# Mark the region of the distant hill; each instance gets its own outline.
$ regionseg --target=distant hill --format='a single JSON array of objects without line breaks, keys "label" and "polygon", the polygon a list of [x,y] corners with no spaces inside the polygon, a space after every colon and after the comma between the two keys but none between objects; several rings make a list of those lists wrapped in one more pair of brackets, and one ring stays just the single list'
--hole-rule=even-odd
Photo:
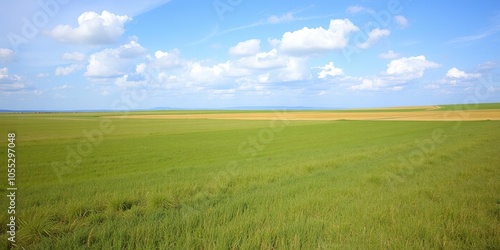
[{"label": "distant hill", "polygon": [[[412,109],[421,108],[429,109],[429,107],[439,107],[439,111],[456,110],[462,110],[468,108],[472,108],[471,105],[457,104],[444,104],[446,105],[430,106],[401,106],[381,108],[361,108],[329,107],[319,107],[297,106],[241,106],[217,108],[187,108],[165,107],[156,107],[148,109],[117,110],[105,109],[91,109],[69,110],[16,110],[0,109],[0,113],[59,113],[92,112],[109,112],[132,111],[153,111],[186,110],[346,110],[381,109],[393,110],[402,109]],[[475,105],[474,109],[500,109],[500,103],[482,103]]]},{"label": "distant hill", "polygon": [[334,108],[316,107],[296,106],[239,106],[237,107],[227,107],[222,109],[227,110],[323,110],[340,109],[344,109],[342,108]]},{"label": "distant hill", "polygon": [[185,108],[181,108],[165,107],[156,107],[154,108],[149,109],[152,110],[186,110]]},{"label": "distant hill", "polygon": [[237,106],[233,107],[213,108],[184,108],[162,107],[157,107],[149,109],[151,110],[284,110],[282,109],[291,110],[319,110],[344,109],[342,108],[331,108],[317,107],[295,106]]},{"label": "distant hill", "polygon": [[0,110],[0,113],[79,113],[98,112],[108,112],[127,111],[125,110],[121,110],[101,109],[91,109],[85,110],[81,109],[83,110]]}]

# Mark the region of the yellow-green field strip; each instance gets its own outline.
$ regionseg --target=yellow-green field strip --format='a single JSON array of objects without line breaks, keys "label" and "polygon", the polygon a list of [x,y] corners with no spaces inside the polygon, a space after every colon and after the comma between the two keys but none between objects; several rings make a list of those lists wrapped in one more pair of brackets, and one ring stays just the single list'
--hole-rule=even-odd
[{"label": "yellow-green field strip", "polygon": [[[405,111],[401,112],[389,111],[391,112],[362,112],[358,111],[354,112],[328,112],[320,111],[274,112],[261,112],[257,111],[253,113],[212,113],[190,114],[158,114],[136,115],[128,115],[127,118],[140,119],[220,119],[243,120],[266,120],[275,119],[278,115],[280,119],[293,120],[389,120],[412,121],[470,121],[493,120],[500,120],[500,109],[494,109],[490,110],[474,110],[434,111],[415,111],[409,112]],[[111,118],[123,118],[123,116],[105,116]]]}]

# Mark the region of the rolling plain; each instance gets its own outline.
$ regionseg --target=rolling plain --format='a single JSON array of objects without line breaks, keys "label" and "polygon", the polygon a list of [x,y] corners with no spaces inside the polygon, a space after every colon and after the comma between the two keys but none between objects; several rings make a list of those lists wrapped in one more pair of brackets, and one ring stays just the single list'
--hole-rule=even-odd
[{"label": "rolling plain", "polygon": [[[28,249],[465,249],[500,249],[500,104],[481,104],[389,109],[325,111],[140,111],[136,112],[0,114],[0,161],[7,162],[7,133],[16,132],[16,181],[18,189],[16,246]],[[7,168],[0,168],[0,177],[4,176],[1,189],[0,214],[0,244],[7,246],[8,228]]]}]

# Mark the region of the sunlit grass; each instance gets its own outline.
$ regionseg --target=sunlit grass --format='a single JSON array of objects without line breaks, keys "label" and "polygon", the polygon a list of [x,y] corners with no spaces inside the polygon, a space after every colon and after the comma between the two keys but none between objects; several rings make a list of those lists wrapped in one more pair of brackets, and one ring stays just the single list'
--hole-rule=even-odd
[{"label": "sunlit grass", "polygon": [[[17,134],[18,235],[18,245],[30,249],[298,249],[373,248],[410,249],[446,248],[451,249],[492,249],[500,247],[500,153],[500,122],[458,122],[292,121],[265,143],[258,140],[259,132],[269,128],[269,121],[159,120],[113,119],[114,132],[103,135],[102,141],[88,155],[57,178],[52,162],[65,162],[69,148],[76,148],[87,139],[82,131],[97,129],[102,118],[92,115],[76,114],[83,120],[57,119],[65,116],[41,115],[34,117],[12,116],[0,120],[2,135],[13,129]],[[432,138],[433,130],[443,131],[442,142],[421,146],[420,142]],[[6,226],[0,230],[1,244],[7,243]],[[258,146],[241,145],[252,137],[257,138]],[[0,160],[5,162],[6,150],[4,146],[0,150]],[[8,224],[8,218],[5,212],[0,215],[1,223]],[[0,206],[6,208],[8,199],[2,199]],[[424,158],[414,159],[415,152],[420,152]],[[1,138],[0,142],[5,146],[6,138]],[[6,176],[5,167],[0,174]]]}]

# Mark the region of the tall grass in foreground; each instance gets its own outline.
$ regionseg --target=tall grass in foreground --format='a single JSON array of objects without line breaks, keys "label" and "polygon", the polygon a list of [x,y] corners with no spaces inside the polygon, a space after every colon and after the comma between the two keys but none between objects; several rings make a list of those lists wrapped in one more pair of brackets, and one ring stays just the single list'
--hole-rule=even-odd
[{"label": "tall grass in foreground", "polygon": [[[78,115],[79,121],[42,116],[25,118],[16,116],[0,120],[1,129],[15,127],[18,135],[18,245],[30,249],[334,249],[364,249],[368,248],[415,249],[443,248],[448,249],[498,249],[500,245],[500,122],[465,122],[453,130],[454,122],[371,122],[367,121],[291,122],[268,143],[262,144],[255,157],[238,151],[239,145],[269,126],[269,121],[163,120],[113,120],[116,129],[75,168],[58,180],[51,166],[52,162],[65,160],[68,146],[73,148],[83,139],[82,130],[95,128],[99,123],[99,118]],[[427,148],[418,164],[409,164],[407,160],[420,148],[419,142],[431,138],[435,129],[443,129],[443,141]],[[6,227],[0,227],[0,244],[7,244]],[[0,222],[5,225],[8,219],[6,212],[0,214]],[[5,146],[0,151],[0,160],[5,162]],[[7,199],[1,199],[0,207],[7,208]],[[2,168],[0,176],[6,176],[6,169]],[[5,145],[6,138],[1,138],[0,145]],[[5,186],[0,191],[5,198]]]}]

